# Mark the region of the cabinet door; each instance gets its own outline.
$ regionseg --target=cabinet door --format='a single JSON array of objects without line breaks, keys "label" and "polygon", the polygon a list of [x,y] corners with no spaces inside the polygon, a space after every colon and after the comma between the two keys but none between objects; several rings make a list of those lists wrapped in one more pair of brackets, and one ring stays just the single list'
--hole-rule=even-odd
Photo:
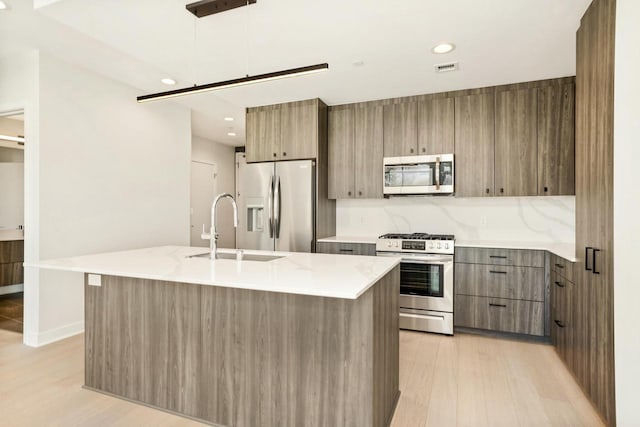
[{"label": "cabinet door", "polygon": [[282,160],[314,159],[317,157],[318,133],[318,106],[315,104],[291,105],[281,107],[282,138],[280,156]]},{"label": "cabinet door", "polygon": [[524,89],[520,90],[504,91],[496,93],[495,177],[496,195],[501,196],[532,196],[537,195],[538,182],[537,173],[537,89]]},{"label": "cabinet door", "polygon": [[281,131],[280,120],[280,109],[271,109],[269,110],[251,111],[246,114],[246,156],[247,162],[261,162],[279,160]]},{"label": "cabinet door", "polygon": [[494,93],[485,93],[458,97],[455,98],[455,145],[454,149],[455,159],[455,194],[459,197],[493,196],[494,190]]},{"label": "cabinet door", "polygon": [[342,199],[354,197],[355,192],[354,171],[355,128],[354,124],[355,112],[353,108],[347,109],[335,110],[329,111],[328,124],[328,197],[331,199]]},{"label": "cabinet door", "polygon": [[454,133],[455,129],[454,112],[455,110],[453,98],[444,98],[442,99],[434,99],[418,103],[418,128],[417,132],[418,144],[418,152],[422,155],[449,154],[454,152]]},{"label": "cabinet door", "polygon": [[575,92],[573,83],[572,84],[554,85],[538,89],[538,195],[575,195],[575,140],[574,135],[575,123],[574,118]]},{"label": "cabinet door", "polygon": [[417,105],[414,101],[407,103],[393,104],[384,106],[384,157],[411,156],[417,154]]},{"label": "cabinet door", "polygon": [[374,107],[360,108],[355,109],[355,194],[357,198],[383,198],[383,107],[379,106]]}]

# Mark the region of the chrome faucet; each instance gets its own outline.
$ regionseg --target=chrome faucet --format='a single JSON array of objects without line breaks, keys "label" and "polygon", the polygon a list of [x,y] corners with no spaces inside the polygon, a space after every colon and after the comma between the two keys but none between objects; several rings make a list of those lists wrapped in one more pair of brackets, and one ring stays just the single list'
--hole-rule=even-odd
[{"label": "chrome faucet", "polygon": [[217,232],[216,219],[216,209],[219,201],[224,198],[230,198],[232,203],[234,212],[234,227],[237,228],[238,224],[238,211],[236,202],[232,195],[228,193],[222,193],[217,196],[212,203],[211,212],[211,227],[209,233],[205,233],[205,227],[203,223],[203,231],[200,237],[204,240],[210,240],[210,252],[211,259],[217,259],[217,241],[219,237],[219,233]]}]

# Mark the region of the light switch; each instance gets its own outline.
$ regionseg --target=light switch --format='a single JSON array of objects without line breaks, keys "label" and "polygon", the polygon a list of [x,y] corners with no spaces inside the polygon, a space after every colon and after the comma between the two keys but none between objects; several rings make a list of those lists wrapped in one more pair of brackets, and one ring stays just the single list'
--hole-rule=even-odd
[{"label": "light switch", "polygon": [[88,285],[95,286],[101,286],[101,275],[95,274],[88,274]]}]

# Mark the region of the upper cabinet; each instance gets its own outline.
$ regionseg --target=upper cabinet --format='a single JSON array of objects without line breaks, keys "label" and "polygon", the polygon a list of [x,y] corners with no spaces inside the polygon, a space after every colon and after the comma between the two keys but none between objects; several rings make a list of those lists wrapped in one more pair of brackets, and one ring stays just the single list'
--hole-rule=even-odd
[{"label": "upper cabinet", "polygon": [[495,139],[495,190],[497,196],[534,196],[538,194],[537,123],[537,88],[526,89],[497,91],[496,96]]},{"label": "upper cabinet", "polygon": [[538,89],[538,121],[537,125],[538,143],[538,195],[575,195],[575,85],[571,82],[562,84],[552,85]]},{"label": "upper cabinet", "polygon": [[462,197],[494,196],[494,149],[495,145],[494,130],[494,92],[467,95],[455,98],[455,175],[456,195]]},{"label": "upper cabinet", "polygon": [[417,133],[417,102],[407,102],[403,103],[384,105],[383,118],[384,146],[384,157],[412,156],[418,154]]},{"label": "upper cabinet", "polygon": [[383,106],[357,107],[347,106],[329,110],[329,198],[334,199],[361,198],[383,198],[382,172],[383,152]]},{"label": "upper cabinet", "polygon": [[326,114],[326,105],[317,99],[260,107],[248,108],[246,114],[246,154],[248,162],[260,162],[285,160],[318,159],[319,138],[322,132],[326,132],[322,125],[327,120],[321,121],[322,114]]},{"label": "upper cabinet", "polygon": [[246,156],[247,162],[260,162],[278,160],[281,146],[281,139],[280,126],[281,124],[279,107],[254,111],[248,111],[246,115]]},{"label": "upper cabinet", "polygon": [[455,124],[454,115],[455,109],[454,104],[454,98],[449,98],[429,99],[424,101],[418,102],[418,117],[417,140],[418,154],[423,155],[450,154],[454,152],[454,146]]}]

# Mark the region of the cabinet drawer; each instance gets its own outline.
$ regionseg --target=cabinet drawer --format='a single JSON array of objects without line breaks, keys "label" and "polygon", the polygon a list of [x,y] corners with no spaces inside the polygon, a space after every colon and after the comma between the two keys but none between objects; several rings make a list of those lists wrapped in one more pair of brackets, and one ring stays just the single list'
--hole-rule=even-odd
[{"label": "cabinet drawer", "polygon": [[574,275],[574,271],[575,263],[572,262],[556,255],[551,255],[551,268],[552,270],[571,282],[575,282]]},{"label": "cabinet drawer", "polygon": [[24,258],[24,240],[16,240],[14,241],[0,241],[0,263],[6,263],[23,262]]},{"label": "cabinet drawer", "polygon": [[484,248],[456,247],[455,262],[462,263],[498,265],[519,266],[532,267],[544,267],[544,251],[512,249]]},{"label": "cabinet drawer", "polygon": [[573,310],[573,298],[575,285],[559,275],[556,271],[552,271],[551,276],[551,316],[550,321],[552,342],[556,349],[558,354],[565,362],[570,369],[573,369],[574,363],[574,354],[573,349],[575,334],[575,318]]},{"label": "cabinet drawer", "polygon": [[454,299],[454,322],[456,326],[476,328],[496,331],[543,336],[544,332],[544,322],[543,318],[544,308],[544,302],[505,299],[462,295],[456,295]]},{"label": "cabinet drawer", "polygon": [[376,244],[354,243],[324,242],[317,242],[316,247],[317,253],[350,255],[361,255],[376,256]]},{"label": "cabinet drawer", "polygon": [[491,265],[456,263],[455,268],[455,293],[466,295],[536,301],[544,301],[545,297],[544,268],[530,267],[498,266]]}]

